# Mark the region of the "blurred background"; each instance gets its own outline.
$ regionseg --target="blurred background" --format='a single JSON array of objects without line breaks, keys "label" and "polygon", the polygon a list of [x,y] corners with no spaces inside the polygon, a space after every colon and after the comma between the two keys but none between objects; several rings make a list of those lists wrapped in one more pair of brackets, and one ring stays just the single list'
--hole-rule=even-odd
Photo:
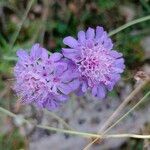
[{"label": "blurred background", "polygon": [[[17,114],[22,117],[35,121],[36,123],[49,125],[54,127],[63,128],[62,123],[56,119],[55,114],[56,114],[66,121],[73,129],[86,132],[96,132],[101,124],[102,125],[110,115],[131,91],[135,88],[136,84],[134,77],[137,71],[143,71],[150,74],[150,21],[143,22],[130,27],[112,36],[115,47],[114,49],[122,52],[125,58],[126,69],[122,77],[122,79],[112,92],[108,94],[108,95],[104,101],[93,100],[93,98],[88,95],[79,98],[73,95],[69,101],[52,115],[36,108],[32,106],[21,106],[16,104],[17,98],[12,90],[13,82],[13,68],[16,62],[16,51],[20,48],[29,49],[33,43],[38,42],[45,47],[51,52],[60,51],[61,47],[63,47],[62,39],[68,35],[76,36],[77,32],[82,29],[85,30],[89,27],[103,26],[108,32],[120,26],[137,18],[143,17],[150,14],[150,0],[0,0],[0,106],[9,110]],[[0,150],[81,150],[90,140],[79,137],[74,137],[69,135],[47,131],[47,130],[38,129],[32,126],[22,124],[20,120],[15,120],[0,113]],[[146,102],[112,130],[110,133],[129,133],[150,134],[150,102],[147,100]],[[137,150],[150,149],[150,142],[146,140],[124,139],[115,139],[105,140],[100,144],[94,144],[91,150]],[[150,89],[150,86],[147,86],[134,98],[125,111],[126,111],[141,97]]]}]

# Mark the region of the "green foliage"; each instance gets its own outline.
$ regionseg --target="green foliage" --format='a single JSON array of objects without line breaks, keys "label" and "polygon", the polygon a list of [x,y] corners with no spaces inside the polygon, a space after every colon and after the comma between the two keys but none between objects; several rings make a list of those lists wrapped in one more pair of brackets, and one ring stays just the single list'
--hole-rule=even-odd
[{"label": "green foliage", "polygon": [[98,4],[100,8],[104,10],[113,8],[119,1],[117,0],[98,0]]},{"label": "green foliage", "polygon": [[141,46],[140,43],[140,42],[142,38],[142,36],[140,35],[135,36],[131,34],[127,34],[131,31],[128,29],[124,32],[116,35],[116,48],[121,51],[124,55],[125,59],[125,63],[126,65],[129,69],[133,69],[138,67],[141,66],[142,62],[144,59],[144,51]]},{"label": "green foliage", "polygon": [[[16,56],[16,50],[20,48],[28,49],[34,42],[39,42],[45,46],[48,50],[52,52],[59,51],[63,45],[62,40],[64,37],[69,35],[76,36],[77,31],[81,29],[87,29],[87,27],[95,27],[99,25],[103,26],[108,32],[126,23],[125,18],[120,12],[120,6],[131,6],[136,9],[135,18],[137,18],[148,15],[150,12],[150,7],[147,1],[145,0],[134,1],[126,0],[121,1],[117,0],[93,0],[81,1],[79,0],[77,4],[73,1],[68,1],[64,4],[63,1],[55,1],[49,4],[49,11],[47,16],[43,19],[43,14],[45,10],[44,6],[43,1],[36,1],[34,4],[23,25],[15,43],[11,45],[17,30],[21,22],[26,9],[27,3],[30,1],[23,0],[20,4],[18,0],[0,0],[0,67],[0,92],[4,89],[5,83],[8,79],[12,78],[12,70],[15,63],[17,59]],[[136,70],[143,65],[144,61],[144,51],[141,46],[140,43],[143,37],[149,34],[149,30],[150,21],[138,24],[123,31],[117,34],[112,37],[115,44],[115,48],[123,53],[125,58],[126,67],[126,71],[124,74],[125,77]],[[18,130],[14,130],[11,134],[5,135],[0,134],[0,150],[17,150],[25,147],[25,141],[21,135],[20,135]],[[143,143],[138,141],[131,140],[130,144],[129,149],[134,149],[141,150]],[[108,96],[116,97],[117,91],[111,91]],[[136,31],[140,31],[140,34],[132,34]],[[38,6],[41,6],[42,9],[37,11]],[[0,105],[6,105],[0,101]]]},{"label": "green foliage", "polygon": [[15,130],[8,134],[2,135],[4,134],[0,134],[0,150],[15,150],[24,149],[26,144],[23,135],[22,137],[17,129],[15,129]]},{"label": "green foliage", "polygon": [[137,149],[135,150],[143,150],[143,141],[141,140],[133,140],[133,139],[129,141],[129,149],[133,150]]}]

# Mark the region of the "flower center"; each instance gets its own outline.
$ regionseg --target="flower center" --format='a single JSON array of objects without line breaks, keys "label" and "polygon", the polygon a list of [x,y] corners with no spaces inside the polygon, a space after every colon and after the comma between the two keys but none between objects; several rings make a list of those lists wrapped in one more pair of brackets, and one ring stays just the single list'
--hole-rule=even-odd
[{"label": "flower center", "polygon": [[53,80],[54,83],[57,83],[61,80],[57,77],[54,77]]},{"label": "flower center", "polygon": [[40,90],[40,88],[45,86],[45,81],[40,79],[39,77],[35,77],[30,75],[29,73],[25,78],[25,82],[27,83],[29,89],[32,91],[36,92]]},{"label": "flower center", "polygon": [[78,63],[79,67],[79,71],[81,72],[82,76],[86,76],[88,79],[89,86],[93,86],[95,83],[100,82],[101,82],[107,85],[108,83],[109,85],[109,76],[113,68],[113,64],[115,60],[114,59],[109,53],[109,51],[105,49],[101,46],[96,45],[89,48],[90,47],[83,47],[82,50],[82,60]]}]

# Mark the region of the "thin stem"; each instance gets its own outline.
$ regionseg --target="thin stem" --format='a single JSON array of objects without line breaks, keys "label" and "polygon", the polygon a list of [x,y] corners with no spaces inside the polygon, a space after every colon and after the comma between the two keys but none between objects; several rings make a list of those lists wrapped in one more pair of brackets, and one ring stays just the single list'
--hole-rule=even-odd
[{"label": "thin stem", "polygon": [[68,134],[81,136],[84,137],[89,138],[91,136],[92,137],[96,137],[94,138],[99,137],[100,139],[101,135],[100,135],[89,133],[81,132],[70,130],[61,129],[47,126],[41,125],[36,125],[36,127],[49,130],[52,131],[54,131]]},{"label": "thin stem", "polygon": [[44,37],[46,26],[45,24],[49,15],[49,7],[50,1],[48,0],[43,0],[44,8],[43,12],[42,13],[42,19],[41,30],[40,39],[42,40],[40,40],[43,45],[44,39]]},{"label": "thin stem", "polygon": [[46,24],[45,26],[47,19],[48,18],[50,13],[49,12],[49,7],[50,1],[48,0],[43,0],[43,7],[41,16],[40,23],[35,34],[33,36],[29,43],[33,44],[37,39],[41,45],[42,44],[43,45],[45,31],[46,29]]},{"label": "thin stem", "polygon": [[142,82],[136,89],[131,92],[131,94],[129,94],[129,95],[120,105],[116,110],[108,119],[103,125],[100,129],[99,132],[103,132],[114,120],[117,116],[117,115],[121,114],[120,113],[130,101],[138,92],[139,94],[139,91],[148,83],[147,79],[146,81]]},{"label": "thin stem", "polygon": [[[114,30],[109,32],[109,36],[111,36],[125,29],[126,29],[126,28],[138,23],[146,21],[150,19],[150,15],[148,16],[137,19],[125,24]],[[12,48],[20,32],[22,26],[27,16],[27,15],[31,8],[32,4],[34,1],[35,0],[31,0],[29,4],[29,6],[24,16],[22,21],[19,26],[17,31],[16,32],[15,37],[13,39],[12,43],[10,47]],[[8,60],[9,61],[16,60],[16,58],[10,58],[5,56],[4,59]]]},{"label": "thin stem", "polygon": [[126,113],[121,117],[112,125],[106,130],[105,130],[104,134],[106,134],[109,130],[110,132],[110,128],[111,129],[115,126],[126,117],[127,117],[129,113],[130,113],[142,103],[150,94],[150,90],[139,102],[135,105]]},{"label": "thin stem", "polygon": [[26,10],[21,22],[20,23],[14,36],[12,40],[11,45],[10,47],[13,48],[14,44],[16,41],[21,30],[22,26],[25,21],[30,10],[35,0],[30,0],[29,2]]},{"label": "thin stem", "polygon": [[[140,104],[150,95],[150,90],[137,104],[133,107],[125,114],[119,119],[111,126],[105,131],[102,133],[100,138],[103,139],[103,138],[107,132],[111,129],[116,125],[123,119],[131,112]],[[84,148],[83,150],[87,150],[91,147],[89,146],[92,146],[92,144],[94,144],[99,138],[98,137],[95,139]]]},{"label": "thin stem", "polygon": [[98,134],[94,134],[82,132],[73,131],[61,129],[56,128],[52,127],[45,126],[41,125],[37,125],[38,128],[47,129],[47,130],[59,132],[68,134],[75,135],[88,138],[90,137],[97,138],[104,138],[102,139],[111,138],[131,138],[146,139],[150,139],[150,135],[146,135],[130,134],[125,134],[127,133],[121,134],[112,134],[103,136]]},{"label": "thin stem", "polygon": [[54,113],[46,110],[45,108],[45,112],[51,116],[55,118],[63,124],[67,129],[72,130],[73,130],[69,125],[69,124],[64,121],[64,120]]},{"label": "thin stem", "polygon": [[[137,104],[133,107],[122,117],[120,119],[105,131],[105,129],[107,129],[107,128],[114,120],[117,116],[124,108],[133,97],[148,83],[149,83],[149,79],[147,80],[142,83],[127,97],[116,110],[108,119],[100,129],[98,132],[99,133],[101,132],[102,134],[101,135],[103,136],[114,126],[118,123],[132,111],[144,100],[149,96],[150,92],[147,93]],[[98,138],[95,139],[86,146],[83,150],[88,150],[92,145],[93,144],[98,140],[100,139]]]},{"label": "thin stem", "polygon": [[17,57],[13,56],[5,56],[4,54],[3,58],[4,60],[11,61],[17,61],[19,59]]},{"label": "thin stem", "polygon": [[[30,121],[23,118],[23,122],[30,124],[32,124],[39,128],[46,129],[52,131],[60,132],[68,134],[77,135],[85,137],[100,137],[100,135],[93,134],[91,133],[87,133],[74,131],[61,129],[47,126],[43,125],[36,125]],[[7,110],[2,107],[0,107],[0,112],[1,112],[11,117],[16,118],[19,116]]]},{"label": "thin stem", "polygon": [[0,112],[1,112],[9,116],[14,118],[18,116],[17,115],[7,110],[2,107],[0,107]]},{"label": "thin stem", "polygon": [[[69,129],[74,130],[72,129],[71,128],[65,121],[55,114],[50,112],[46,110],[45,109],[46,113],[47,113],[53,117],[57,119]],[[9,116],[16,118],[17,118],[17,115],[1,107],[0,106],[0,111],[8,115]],[[29,121],[25,119],[23,119],[24,122],[29,123]]]},{"label": "thin stem", "polygon": [[106,135],[105,138],[131,138],[144,139],[150,139],[150,135],[145,135],[131,134],[115,134],[113,135]]},{"label": "thin stem", "polygon": [[[73,135],[84,137],[89,138],[89,137],[98,138],[129,138],[127,137],[133,138],[146,139],[150,139],[150,135],[146,135],[130,134],[125,134],[127,133],[121,134],[112,134],[103,136],[98,134],[94,134],[90,133],[82,132],[67,130],[56,128],[43,125],[35,125],[37,127],[43,129],[47,129],[47,130],[59,132]],[[0,112],[1,112],[11,117],[15,118],[19,117],[17,115],[1,107],[0,108]],[[33,124],[34,125],[31,121],[29,121],[25,119],[23,119],[24,122],[29,124]]]},{"label": "thin stem", "polygon": [[111,36],[129,27],[135,24],[149,20],[150,20],[150,15],[144,17],[142,17],[138,19],[132,21],[121,26],[114,30],[109,32],[109,36]]}]

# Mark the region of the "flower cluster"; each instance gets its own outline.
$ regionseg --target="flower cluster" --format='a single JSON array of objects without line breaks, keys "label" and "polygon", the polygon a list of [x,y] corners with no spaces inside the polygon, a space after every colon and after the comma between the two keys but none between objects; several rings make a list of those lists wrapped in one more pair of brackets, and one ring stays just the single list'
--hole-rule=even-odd
[{"label": "flower cluster", "polygon": [[62,54],[58,53],[55,53],[50,56],[48,54],[46,49],[42,48],[39,44],[35,44],[31,49],[31,50],[30,54],[23,50],[18,50],[17,54],[19,58],[17,63],[14,69],[14,74],[16,78],[16,83],[14,87],[14,89],[19,97],[20,97],[22,103],[32,103],[40,107],[46,108],[49,109],[53,109],[57,107],[63,102],[67,99],[68,94],[73,91],[78,87],[79,83],[79,82],[76,77],[77,75],[74,73],[72,76],[68,75],[70,72],[69,68],[68,70],[68,66],[70,67],[69,63],[70,61],[63,58]]},{"label": "flower cluster", "polygon": [[78,38],[77,40],[70,36],[66,37],[63,41],[69,48],[63,48],[62,50],[65,57],[73,61],[76,65],[80,73],[79,77],[80,83],[80,85],[77,91],[78,94],[83,94],[89,90],[91,91],[93,96],[95,96],[99,98],[104,98],[107,90],[111,91],[113,88],[115,84],[120,78],[120,73],[122,73],[125,67],[124,63],[124,59],[122,58],[122,54],[114,50],[112,50],[113,46],[111,39],[108,37],[107,33],[103,29],[103,28],[98,26],[95,30],[91,28],[88,28],[87,32],[81,31],[78,34]]},{"label": "flower cluster", "polygon": [[111,91],[116,83],[120,78],[120,73],[122,73],[125,67],[124,64],[124,59],[122,58],[122,54],[112,49],[113,45],[111,40],[103,29],[103,28],[98,26],[95,30],[90,28],[85,32],[81,30],[78,34],[78,38],[77,40],[70,36],[63,39],[64,44],[68,46],[68,48],[62,48],[62,53],[54,53],[49,56],[47,50],[43,48],[38,44],[33,45],[33,46],[28,54],[25,50],[18,50],[17,54],[18,58],[18,61],[14,69],[14,73],[16,80],[14,88],[17,94],[21,99],[22,103],[32,103],[40,107],[49,109],[53,109],[57,107],[62,103],[67,100],[68,95],[72,92],[74,92],[78,95],[82,95],[89,91],[93,94],[92,95],[101,99],[105,97],[107,90]]}]

